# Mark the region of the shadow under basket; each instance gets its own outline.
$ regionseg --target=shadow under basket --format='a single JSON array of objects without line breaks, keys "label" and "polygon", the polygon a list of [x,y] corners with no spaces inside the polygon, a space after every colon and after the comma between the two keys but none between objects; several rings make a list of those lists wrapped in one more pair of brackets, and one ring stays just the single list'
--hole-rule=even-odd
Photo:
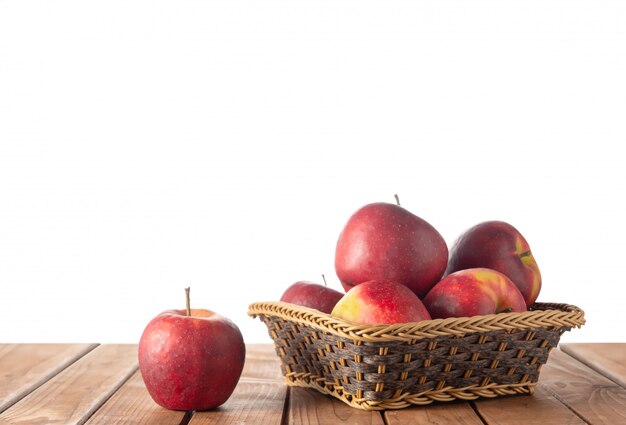
[{"label": "shadow under basket", "polygon": [[354,407],[369,410],[398,409],[410,406],[457,400],[472,400],[481,397],[491,398],[504,395],[532,394],[537,383],[541,366],[546,363],[550,350],[557,346],[561,335],[572,328],[585,324],[584,311],[573,305],[550,303],[537,303],[529,311],[520,313],[504,313],[471,317],[428,320],[412,323],[388,325],[362,325],[336,318],[316,310],[282,302],[260,302],[249,305],[248,315],[262,319],[267,327],[281,361],[281,369],[289,385],[314,388],[322,393],[331,395]]}]

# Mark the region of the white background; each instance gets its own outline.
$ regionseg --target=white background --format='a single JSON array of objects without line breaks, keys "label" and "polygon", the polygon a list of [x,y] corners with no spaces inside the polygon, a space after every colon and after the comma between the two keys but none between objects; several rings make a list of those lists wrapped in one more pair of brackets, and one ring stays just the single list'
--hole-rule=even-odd
[{"label": "white background", "polygon": [[626,140],[626,3],[615,1],[446,1],[266,1],[0,1],[0,341],[137,342],[146,323],[161,310],[184,307],[184,286],[192,286],[192,305],[219,311],[238,323],[247,342],[270,342],[262,323],[245,315],[250,302],[278,299],[285,287],[300,279],[320,281],[324,272],[331,286],[339,288],[333,265],[335,240],[349,215],[367,202],[392,201],[397,192],[404,206],[436,226],[450,245],[464,229],[489,218],[509,221],[527,237],[542,271],[545,284],[539,300],[572,303],[584,308],[589,324],[564,336],[563,341],[626,341],[623,323],[626,160],[621,146]]}]

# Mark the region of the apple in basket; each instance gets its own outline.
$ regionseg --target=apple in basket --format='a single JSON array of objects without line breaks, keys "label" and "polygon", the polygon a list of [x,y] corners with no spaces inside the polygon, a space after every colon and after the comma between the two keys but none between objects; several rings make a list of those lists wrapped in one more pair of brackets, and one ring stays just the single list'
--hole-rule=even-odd
[{"label": "apple in basket", "polygon": [[487,221],[474,226],[462,234],[456,241],[450,251],[450,260],[446,272],[448,274],[465,269],[480,267],[490,268],[504,274],[515,283],[521,292],[528,306],[532,306],[538,297],[541,287],[541,275],[537,264],[531,252],[528,242],[516,228],[506,222],[498,221]]},{"label": "apple in basket", "polygon": [[318,310],[325,313],[330,313],[337,302],[342,298],[344,294],[326,286],[317,283],[306,281],[298,281],[287,288],[281,297],[280,301],[286,302]]},{"label": "apple in basket", "polygon": [[338,301],[331,313],[332,316],[362,324],[390,324],[422,321],[430,319],[429,313],[420,300],[412,291],[405,286],[388,280],[372,280],[360,284],[352,288]]},{"label": "apple in basket", "polygon": [[186,288],[187,302],[187,310],[169,310],[158,315],[148,323],[140,339],[138,350],[139,368],[148,392],[155,402],[165,408],[176,410],[207,410],[223,404],[231,395],[239,380],[243,369],[245,358],[245,347],[243,338],[237,326],[227,318],[209,310],[201,309],[189,309],[189,288]]},{"label": "apple in basket", "polygon": [[528,310],[523,297],[517,286],[506,276],[494,270],[483,268],[474,268],[456,272],[447,276],[433,287],[423,300],[425,306],[433,318],[460,317],[467,317],[505,312],[522,312]]},{"label": "apple in basket", "polygon": [[355,212],[345,225],[337,241],[335,256],[335,267],[337,275],[346,291],[355,286],[371,280],[388,280],[404,285],[412,290],[418,297],[423,297],[433,285],[439,281],[445,271],[448,259],[448,249],[443,237],[431,224],[398,205],[380,202],[366,205]]}]

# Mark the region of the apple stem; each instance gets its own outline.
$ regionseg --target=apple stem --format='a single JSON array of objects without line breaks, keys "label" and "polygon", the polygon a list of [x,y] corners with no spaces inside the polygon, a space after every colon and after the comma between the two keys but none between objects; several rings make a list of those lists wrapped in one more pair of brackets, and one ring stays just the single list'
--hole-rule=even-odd
[{"label": "apple stem", "polygon": [[186,287],[188,288],[185,288],[186,304],[186,312],[187,316],[191,316],[190,301],[190,287]]},{"label": "apple stem", "polygon": [[395,199],[398,206],[402,206],[400,205],[399,196],[397,194],[394,194]]},{"label": "apple stem", "polygon": [[325,278],[324,274],[322,274],[322,278],[324,282],[324,285],[327,286],[328,286]]}]

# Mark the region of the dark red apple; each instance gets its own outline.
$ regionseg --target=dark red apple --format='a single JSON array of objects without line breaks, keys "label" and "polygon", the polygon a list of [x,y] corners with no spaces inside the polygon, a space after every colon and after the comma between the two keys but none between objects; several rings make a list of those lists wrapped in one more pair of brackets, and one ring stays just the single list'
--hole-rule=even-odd
[{"label": "dark red apple", "polygon": [[165,408],[176,410],[207,410],[223,404],[230,396],[238,383],[245,361],[245,347],[243,338],[237,326],[227,318],[209,310],[188,308],[187,310],[168,310],[158,315],[147,324],[139,343],[139,368],[148,392],[155,402]]},{"label": "dark red apple", "polygon": [[493,270],[484,268],[474,268],[456,272],[447,276],[433,287],[424,299],[424,304],[433,318],[460,317],[467,317],[505,312],[522,312],[527,310],[526,304],[517,286],[507,277],[503,274]]},{"label": "dark red apple", "polygon": [[431,319],[430,315],[419,298],[406,286],[391,281],[379,280],[374,280],[359,284],[348,291],[335,306],[331,314],[337,317],[363,324],[389,324],[415,322]]},{"label": "dark red apple", "polygon": [[474,226],[461,235],[454,244],[450,251],[450,260],[446,272],[448,274],[465,269],[480,267],[489,268],[503,273],[516,284],[523,296],[527,305],[532,306],[538,297],[541,287],[541,275],[537,264],[531,252],[528,242],[516,228],[506,222],[498,221],[487,221]]},{"label": "dark red apple", "polygon": [[446,243],[438,231],[426,221],[398,205],[387,203],[373,203],[360,208],[350,217],[340,235],[336,246],[335,263],[336,272],[345,290],[349,290],[354,286],[370,280],[390,280],[406,286],[420,297],[424,296],[432,286],[440,280],[447,266],[448,254]]},{"label": "dark red apple", "polygon": [[312,282],[306,281],[298,281],[287,288],[280,299],[280,301],[286,302],[315,309],[329,314],[332,310],[338,300],[342,298],[344,294],[326,286]]}]

